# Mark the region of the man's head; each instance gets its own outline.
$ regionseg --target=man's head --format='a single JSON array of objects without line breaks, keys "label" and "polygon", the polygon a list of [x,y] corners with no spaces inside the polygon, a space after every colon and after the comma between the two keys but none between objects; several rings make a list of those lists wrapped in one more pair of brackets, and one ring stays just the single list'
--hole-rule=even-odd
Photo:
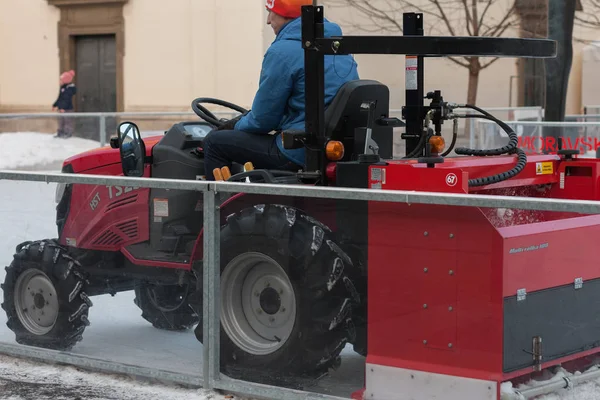
[{"label": "man's head", "polygon": [[269,13],[267,21],[267,24],[271,25],[276,35],[277,35],[283,26],[291,20],[301,16],[301,6],[314,4],[312,0],[266,0],[266,7]]}]

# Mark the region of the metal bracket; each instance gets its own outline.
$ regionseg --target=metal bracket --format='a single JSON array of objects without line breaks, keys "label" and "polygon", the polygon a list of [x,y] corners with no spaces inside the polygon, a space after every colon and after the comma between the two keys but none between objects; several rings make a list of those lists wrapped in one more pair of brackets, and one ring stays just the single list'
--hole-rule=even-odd
[{"label": "metal bracket", "polygon": [[366,130],[366,136],[365,141],[364,154],[370,154],[377,155],[379,151],[378,145],[372,138],[372,133],[374,122],[374,117],[376,102],[366,102],[361,104],[361,111],[368,111],[368,120]]},{"label": "metal bracket", "polygon": [[581,277],[574,279],[574,286],[575,290],[581,289],[583,285],[583,279]]},{"label": "metal bracket", "polygon": [[534,371],[541,371],[542,359],[542,340],[541,336],[535,336],[534,338],[533,336],[532,347],[532,352],[534,363]]},{"label": "metal bracket", "polygon": [[517,290],[517,301],[522,301],[526,299],[526,289],[524,288]]}]

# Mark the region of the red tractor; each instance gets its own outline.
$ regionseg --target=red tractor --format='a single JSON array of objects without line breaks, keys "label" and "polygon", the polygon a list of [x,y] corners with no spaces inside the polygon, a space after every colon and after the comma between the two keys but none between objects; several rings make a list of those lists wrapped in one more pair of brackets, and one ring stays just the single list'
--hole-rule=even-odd
[{"label": "red tractor", "polygon": [[[593,238],[600,233],[600,217],[571,213],[470,207],[241,194],[220,194],[221,326],[220,357],[224,373],[246,379],[320,374],[339,363],[341,350],[349,343],[367,359],[366,390],[372,399],[405,398],[456,398],[449,388],[477,399],[499,399],[501,382],[600,351],[600,327],[593,304],[600,299]],[[422,37],[422,14],[406,13],[404,37],[322,37],[323,7],[303,6],[303,44],[306,56],[307,120],[305,132],[283,132],[286,147],[306,146],[307,167],[297,173],[257,170],[239,165],[233,170],[223,169],[224,179],[234,182],[256,182],[374,189],[598,200],[600,196],[600,169],[597,159],[578,159],[576,150],[528,157],[517,146],[517,136],[508,126],[477,107],[447,103],[438,91],[423,93],[423,59],[427,56],[459,55],[533,57],[553,57],[557,43],[548,40]],[[203,193],[194,191],[72,184],[59,186],[57,213],[58,238],[19,244],[3,285],[5,311],[18,343],[62,350],[73,348],[86,330],[91,296],[133,290],[143,317],[159,329],[183,330],[195,327],[196,337],[202,341]],[[142,139],[135,123],[122,123],[110,146],[66,159],[62,172],[67,173],[197,180],[204,175],[202,138],[221,122],[201,103],[216,103],[244,113],[243,108],[214,99],[196,99],[191,106],[205,122],[178,122],[162,136]],[[407,54],[405,123],[389,116],[389,89],[377,81],[361,80],[346,84],[326,111],[323,105],[323,56],[354,53]],[[495,120],[510,136],[506,147],[489,150],[454,149],[461,157],[446,158],[456,142],[445,148],[440,125],[468,115],[455,112],[461,108],[478,110],[476,117]],[[393,128],[405,126],[406,158],[392,158]]]}]

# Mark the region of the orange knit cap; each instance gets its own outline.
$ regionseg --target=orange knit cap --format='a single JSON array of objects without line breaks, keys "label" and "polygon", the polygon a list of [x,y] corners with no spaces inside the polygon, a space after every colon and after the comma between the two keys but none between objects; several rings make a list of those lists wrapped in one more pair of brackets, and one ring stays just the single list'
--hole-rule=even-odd
[{"label": "orange knit cap", "polygon": [[314,1],[310,0],[266,0],[266,8],[271,11],[283,17],[292,19],[297,18],[301,16],[301,6],[306,5],[312,5]]}]

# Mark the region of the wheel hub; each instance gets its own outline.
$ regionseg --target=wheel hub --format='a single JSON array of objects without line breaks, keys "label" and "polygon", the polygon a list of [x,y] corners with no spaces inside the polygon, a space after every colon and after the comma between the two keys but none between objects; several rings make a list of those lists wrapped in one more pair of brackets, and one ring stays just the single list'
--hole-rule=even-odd
[{"label": "wheel hub", "polygon": [[280,310],[281,306],[281,298],[278,292],[274,289],[269,287],[263,290],[259,297],[259,302],[261,307],[264,312],[270,315],[274,315]]},{"label": "wheel hub", "polygon": [[29,269],[22,273],[17,280],[15,287],[14,298],[15,306],[18,318],[26,329],[33,334],[38,335],[44,335],[51,331],[55,323],[58,316],[59,306],[57,293],[53,283],[47,275],[41,271],[36,269]]},{"label": "wheel hub", "polygon": [[295,323],[296,313],[296,305],[294,289],[283,268],[274,260],[264,254],[252,252],[241,254],[230,262],[224,270],[221,279],[221,287],[222,323],[225,331],[234,343],[248,353],[259,355],[269,354],[280,348],[291,334]]},{"label": "wheel hub", "polygon": [[36,293],[33,300],[35,307],[39,309],[43,309],[46,303],[46,301],[44,297],[41,293]]}]

